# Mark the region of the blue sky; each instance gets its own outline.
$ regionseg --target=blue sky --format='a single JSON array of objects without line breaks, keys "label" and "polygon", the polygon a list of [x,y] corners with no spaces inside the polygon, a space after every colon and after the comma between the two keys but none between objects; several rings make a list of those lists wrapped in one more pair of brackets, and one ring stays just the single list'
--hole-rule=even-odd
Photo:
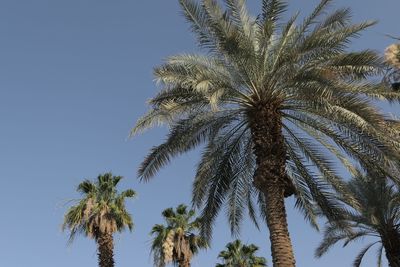
[{"label": "blue sky", "polygon": [[[97,266],[95,242],[79,237],[72,246],[67,246],[67,234],[63,234],[60,229],[67,201],[78,197],[75,187],[83,178],[94,178],[100,173],[111,171],[126,178],[121,182],[122,188],[134,188],[139,196],[128,204],[136,225],[133,232],[116,236],[116,261],[118,267],[139,266],[152,266],[149,254],[150,230],[153,224],[161,222],[160,212],[165,208],[182,203],[189,203],[191,182],[198,155],[196,151],[178,158],[170,165],[162,170],[152,182],[143,185],[136,178],[136,169],[150,147],[163,140],[164,129],[155,129],[131,140],[127,140],[128,133],[138,117],[146,111],[145,101],[157,92],[152,75],[152,68],[161,63],[163,58],[178,53],[196,51],[193,38],[175,0],[67,0],[2,0],[0,4],[0,168],[1,172],[0,203],[1,211],[0,266],[31,267]],[[353,44],[351,49],[371,48],[381,51],[392,41],[383,34],[400,34],[397,21],[400,4],[399,0],[363,0],[353,1],[337,0],[335,6],[352,6],[355,21],[366,19],[377,19],[381,22]],[[335,248],[325,258],[314,260],[313,251],[320,238],[293,208],[293,201],[288,200],[290,230],[298,263],[301,267],[325,266],[349,266],[362,244],[357,244],[348,249]],[[217,222],[212,248],[195,259],[193,267],[214,266],[217,254],[231,238],[226,220],[223,216]],[[244,222],[241,238],[246,242],[252,242],[262,247],[260,252],[271,263],[267,229],[258,232],[250,223]],[[307,13],[318,1],[292,1],[290,9]],[[373,251],[362,266],[376,266]],[[248,0],[250,8],[255,13],[259,8],[259,0]],[[390,110],[398,113],[399,105],[393,105]]]}]

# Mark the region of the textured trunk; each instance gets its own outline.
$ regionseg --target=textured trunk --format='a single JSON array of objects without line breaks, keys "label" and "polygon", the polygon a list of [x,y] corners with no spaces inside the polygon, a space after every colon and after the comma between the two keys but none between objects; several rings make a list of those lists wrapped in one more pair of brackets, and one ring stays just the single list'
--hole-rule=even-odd
[{"label": "textured trunk", "polygon": [[284,189],[280,183],[275,181],[265,182],[264,194],[266,201],[266,206],[267,222],[270,233],[271,248],[274,267],[295,267],[295,262],[294,255],[288,229],[287,219],[284,200]]},{"label": "textured trunk", "polygon": [[179,235],[178,242],[180,245],[179,244],[178,248],[179,249],[175,248],[175,257],[179,259],[178,262],[178,267],[189,267],[191,266],[190,262],[193,255],[191,250],[190,249],[190,245],[188,239],[183,235]]},{"label": "textured trunk", "polygon": [[179,259],[178,266],[181,267],[189,267],[191,266],[189,261],[184,259],[183,257],[180,261]]},{"label": "textured trunk", "polygon": [[98,255],[99,267],[114,267],[113,250],[114,249],[113,238],[111,234],[100,234],[98,238],[97,237],[98,249]]},{"label": "textured trunk", "polygon": [[393,230],[389,232],[383,240],[383,244],[385,249],[386,256],[390,267],[400,267],[400,234],[395,230],[397,229],[393,229]]},{"label": "textured trunk", "polygon": [[293,185],[287,175],[285,170],[286,158],[286,149],[282,132],[282,128],[281,115],[275,106],[261,105],[250,113],[248,113],[254,146],[254,151],[256,158],[257,168],[254,175],[254,185],[265,195],[266,205],[267,222],[270,234],[271,249],[274,267],[295,267],[295,261],[287,223],[287,218],[284,201],[285,196],[289,196],[295,193]]}]

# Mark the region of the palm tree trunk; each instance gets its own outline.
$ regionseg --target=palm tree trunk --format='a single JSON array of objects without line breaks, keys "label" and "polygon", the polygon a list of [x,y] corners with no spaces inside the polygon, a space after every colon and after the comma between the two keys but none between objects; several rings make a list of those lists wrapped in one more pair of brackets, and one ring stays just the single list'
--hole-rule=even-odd
[{"label": "palm tree trunk", "polygon": [[384,237],[383,243],[385,250],[386,256],[390,267],[400,267],[400,235],[396,229],[394,229],[388,233],[386,237],[385,239]]},{"label": "palm tree trunk", "polygon": [[189,267],[191,266],[190,262],[182,257],[179,261],[178,264],[179,267]]},{"label": "palm tree trunk", "polygon": [[287,219],[284,201],[284,189],[279,181],[266,181],[265,184],[264,194],[266,201],[266,209],[267,223],[270,233],[271,248],[274,267],[295,267],[295,260],[288,228]]},{"label": "palm tree trunk", "polygon": [[264,195],[266,202],[266,219],[270,234],[271,249],[274,267],[295,267],[295,262],[294,255],[288,229],[287,218],[284,201],[285,197],[294,194],[293,185],[287,176],[285,169],[286,159],[286,149],[282,132],[282,127],[281,116],[279,112],[276,108],[263,104],[248,114],[254,147],[254,151],[256,158],[257,168],[254,175],[254,184]]},{"label": "palm tree trunk", "polygon": [[114,267],[113,251],[114,247],[113,241],[113,237],[112,235],[107,233],[100,234],[98,238],[97,237],[98,249],[98,257],[99,267]]}]

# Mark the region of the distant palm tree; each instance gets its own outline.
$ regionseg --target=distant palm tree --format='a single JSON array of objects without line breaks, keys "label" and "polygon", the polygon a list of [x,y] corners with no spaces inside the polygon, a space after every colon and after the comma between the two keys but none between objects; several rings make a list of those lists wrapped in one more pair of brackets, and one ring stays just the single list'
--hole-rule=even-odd
[{"label": "distant palm tree", "polygon": [[387,47],[385,51],[385,59],[388,64],[394,68],[399,69],[400,67],[400,44],[396,43],[397,44],[393,44]]},{"label": "distant palm tree", "polygon": [[326,228],[323,240],[315,253],[319,257],[326,253],[330,247],[343,239],[345,247],[350,242],[356,241],[365,237],[374,237],[379,239],[368,245],[359,253],[354,262],[354,267],[360,267],[363,256],[374,244],[380,244],[378,252],[378,266],[381,266],[381,259],[384,248],[390,267],[400,267],[400,189],[398,185],[388,182],[380,175],[361,176],[361,175],[349,181],[348,186],[353,195],[353,199],[340,198],[349,208],[344,220],[335,221]]},{"label": "distant palm tree", "polygon": [[318,203],[328,217],[332,219],[340,215],[331,192],[343,188],[343,180],[338,176],[334,156],[350,169],[347,157],[366,163],[376,159],[375,165],[383,169],[394,162],[390,157],[400,144],[388,127],[384,116],[371,102],[372,98],[399,100],[400,94],[377,86],[365,79],[380,72],[383,65],[383,59],[371,50],[347,52],[349,41],[375,22],[351,23],[349,9],[340,9],[329,14],[325,9],[331,0],[322,0],[312,13],[298,23],[296,14],[285,23],[280,19],[287,8],[286,0],[262,0],[262,13],[255,18],[248,13],[244,0],[224,0],[227,9],[222,8],[217,0],[179,0],[183,12],[198,40],[200,47],[207,50],[207,55],[185,54],[170,57],[165,64],[155,69],[155,76],[164,89],[149,101],[151,108],[148,114],[140,119],[132,130],[133,135],[155,125],[166,124],[170,131],[165,142],[153,148],[141,165],[139,172],[141,179],[148,180],[174,157],[205,144],[193,186],[193,203],[198,207],[202,207],[202,234],[211,239],[212,224],[221,208],[225,203],[232,231],[237,232],[246,206],[253,221],[258,217],[253,203],[258,202],[269,229],[273,262],[275,267],[294,267],[295,261],[287,221],[285,198],[294,194],[297,199],[297,207],[304,212],[308,220],[315,224],[314,203]]},{"label": "distant palm tree", "polygon": [[191,210],[188,211],[185,205],[181,204],[175,209],[169,208],[163,211],[162,214],[166,222],[166,225],[157,224],[152,229],[151,233],[154,237],[152,244],[151,250],[154,257],[154,263],[156,267],[162,267],[169,263],[172,263],[180,267],[190,267],[190,263],[193,256],[198,253],[199,249],[207,248],[207,242],[197,234],[200,228],[200,223],[198,219],[194,219],[195,211]]},{"label": "distant palm tree", "polygon": [[247,245],[242,244],[240,240],[236,240],[226,245],[226,250],[220,252],[218,257],[222,259],[223,264],[217,264],[216,267],[258,267],[267,266],[266,261],[264,257],[258,257],[254,255],[259,248],[253,244]]},{"label": "distant palm tree", "polygon": [[[387,47],[385,51],[385,60],[388,65],[387,73],[384,75],[384,79],[383,80],[387,85],[391,86],[392,89],[396,91],[400,91],[400,45],[398,42]],[[400,38],[393,37],[391,37],[399,42]]]},{"label": "distant palm tree", "polygon": [[134,197],[137,194],[132,190],[128,189],[120,193],[117,192],[116,186],[122,178],[121,176],[114,176],[110,173],[106,173],[98,176],[96,182],[86,180],[79,184],[77,191],[81,193],[82,197],[78,204],[70,208],[64,217],[63,230],[69,229],[70,233],[70,241],[72,242],[76,234],[83,234],[95,240],[98,245],[98,257],[99,267],[114,267],[113,251],[114,247],[113,240],[113,234],[116,232],[122,232],[126,227],[131,231],[133,227],[133,222],[131,216],[126,209],[125,204],[125,199]]}]

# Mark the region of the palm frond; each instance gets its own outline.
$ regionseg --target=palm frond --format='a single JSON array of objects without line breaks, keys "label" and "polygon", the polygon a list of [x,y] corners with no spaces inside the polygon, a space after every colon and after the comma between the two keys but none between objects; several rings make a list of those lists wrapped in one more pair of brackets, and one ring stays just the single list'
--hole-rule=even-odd
[{"label": "palm frond", "polygon": [[360,252],[357,256],[353,263],[353,266],[355,267],[359,267],[361,266],[361,262],[363,258],[367,252],[371,247],[377,243],[378,242],[373,242],[375,243],[372,243],[368,245],[360,251]]},{"label": "palm frond", "polygon": [[78,191],[82,193],[83,197],[77,204],[69,208],[64,217],[64,221],[62,227],[63,231],[69,230],[70,234],[69,242],[71,243],[77,234],[81,234],[97,240],[103,233],[112,234],[116,232],[121,232],[127,227],[131,232],[134,226],[132,217],[126,209],[125,204],[126,198],[130,198],[136,195],[134,191],[130,189],[124,191],[118,194],[116,187],[123,176],[114,176],[110,173],[98,175],[96,183],[86,179],[78,185]]}]

